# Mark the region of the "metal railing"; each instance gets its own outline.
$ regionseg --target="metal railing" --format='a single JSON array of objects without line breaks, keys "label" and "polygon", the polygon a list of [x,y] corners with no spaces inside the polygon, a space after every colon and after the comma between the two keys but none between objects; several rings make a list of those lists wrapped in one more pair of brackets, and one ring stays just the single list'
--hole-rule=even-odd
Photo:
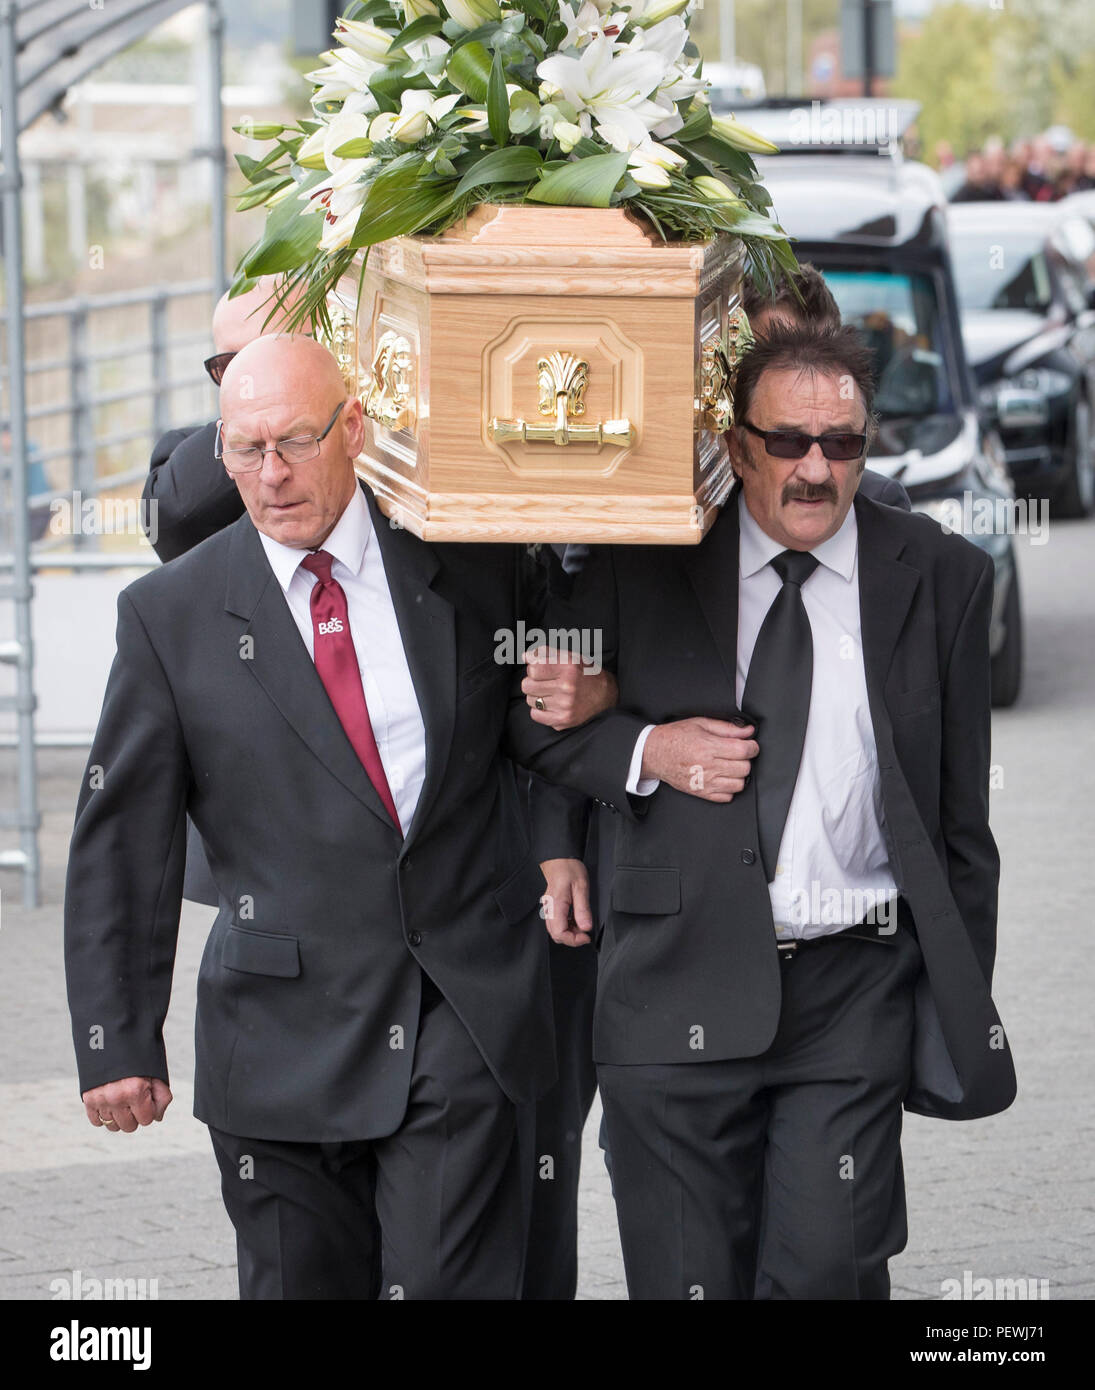
[{"label": "metal railing", "polygon": [[[201,281],[28,305],[23,319],[28,328],[55,319],[64,324],[64,352],[35,357],[24,365],[28,385],[49,373],[63,374],[67,388],[53,400],[27,406],[28,436],[33,436],[36,424],[67,419],[67,441],[34,448],[33,459],[45,468],[67,458],[66,485],[32,493],[27,503],[32,512],[48,509],[56,499],[74,494],[88,499],[142,482],[147,473],[150,446],[184,414],[172,404],[177,393],[189,392],[191,420],[209,412],[213,402],[212,387],[199,364],[209,340],[209,330],[171,334],[168,316],[172,302],[199,296],[213,297],[212,281]],[[95,316],[127,309],[147,311],[147,334],[105,343],[96,342]],[[36,553],[71,541],[77,552],[98,550],[99,534],[74,528],[71,536],[52,534],[35,540]],[[119,470],[103,471],[104,450],[144,442],[139,462]],[[127,370],[129,382],[107,390],[98,381],[99,369],[110,364],[116,367],[144,358],[147,371]],[[138,422],[102,429],[98,418],[104,409],[133,403],[128,414],[141,416]],[[172,373],[172,357],[181,349],[192,348],[198,368]],[[2,481],[7,492],[8,469],[4,466]]]}]

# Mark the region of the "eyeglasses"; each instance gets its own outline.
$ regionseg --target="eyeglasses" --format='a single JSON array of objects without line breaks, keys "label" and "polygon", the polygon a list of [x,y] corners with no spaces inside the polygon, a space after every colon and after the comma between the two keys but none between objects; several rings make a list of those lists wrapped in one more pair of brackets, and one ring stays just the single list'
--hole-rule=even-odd
[{"label": "eyeglasses", "polygon": [[235,474],[254,472],[262,468],[266,453],[273,449],[281,460],[290,465],[309,461],[319,455],[321,443],[329,433],[346,401],[339,403],[323,431],[317,435],[304,435],[278,441],[265,447],[255,444],[233,449],[222,449],[221,443],[223,420],[218,420],[214,456],[222,461],[229,472]]},{"label": "eyeglasses", "polygon": [[225,370],[236,354],[233,350],[216,354],[206,359],[203,364],[205,370],[215,385],[220,386]]},{"label": "eyeglasses", "polygon": [[834,432],[816,436],[800,431],[778,430],[767,431],[757,428],[743,419],[742,424],[748,431],[764,440],[766,452],[770,456],[787,460],[803,458],[815,443],[819,445],[825,458],[831,461],[850,461],[858,458],[864,453],[867,440],[866,433]]}]

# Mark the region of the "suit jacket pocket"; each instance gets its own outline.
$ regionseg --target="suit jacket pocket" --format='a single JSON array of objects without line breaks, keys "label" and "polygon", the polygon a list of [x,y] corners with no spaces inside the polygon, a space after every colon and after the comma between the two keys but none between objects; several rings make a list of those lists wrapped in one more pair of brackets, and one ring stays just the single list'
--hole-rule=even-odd
[{"label": "suit jacket pocket", "polygon": [[516,924],[523,922],[537,907],[546,889],[544,877],[535,858],[531,854],[514,872],[491,892],[501,913],[507,923]]},{"label": "suit jacket pocket", "polygon": [[245,973],[287,978],[294,978],[300,975],[299,945],[297,938],[242,929],[231,925],[226,932],[221,962],[226,968]]},{"label": "suit jacket pocket", "polygon": [[666,867],[644,867],[616,866],[610,895],[613,911],[643,915],[668,916],[680,913],[680,874],[678,869]]},{"label": "suit jacket pocket", "polygon": [[936,683],[893,694],[885,700],[892,717],[901,717],[922,713],[938,708],[940,701],[940,684]]}]

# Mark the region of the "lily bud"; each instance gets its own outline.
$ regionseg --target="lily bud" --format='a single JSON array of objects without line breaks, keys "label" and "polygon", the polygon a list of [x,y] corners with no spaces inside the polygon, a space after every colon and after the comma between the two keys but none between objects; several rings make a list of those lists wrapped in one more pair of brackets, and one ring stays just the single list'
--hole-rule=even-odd
[{"label": "lily bud", "polygon": [[389,55],[388,51],[392,41],[392,35],[377,26],[367,22],[353,21],[340,18],[337,22],[336,38],[359,55],[374,62],[383,63],[401,59],[403,54]]},{"label": "lily bud", "polygon": [[713,202],[738,203],[742,201],[725,182],[712,176],[706,175],[699,175],[692,180],[694,186],[706,200]]},{"label": "lily bud", "polygon": [[497,20],[501,17],[501,8],[496,0],[444,0],[445,8],[451,18],[468,31],[474,30],[487,23]]},{"label": "lily bud", "polygon": [[564,153],[570,153],[584,136],[580,126],[564,121],[555,123],[553,135],[559,142],[561,148]]},{"label": "lily bud", "polygon": [[737,120],[734,116],[712,117],[712,133],[729,145],[749,153],[768,154],[778,153],[779,147],[766,139],[750,128]]}]

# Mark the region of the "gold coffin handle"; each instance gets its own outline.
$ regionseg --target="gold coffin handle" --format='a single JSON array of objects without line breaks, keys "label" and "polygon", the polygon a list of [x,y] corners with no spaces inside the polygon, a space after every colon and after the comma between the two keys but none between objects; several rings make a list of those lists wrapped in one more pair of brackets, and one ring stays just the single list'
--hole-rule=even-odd
[{"label": "gold coffin handle", "polygon": [[594,424],[576,424],[571,421],[585,413],[585,394],[590,372],[588,362],[570,353],[557,351],[537,361],[540,415],[553,417],[553,423],[529,423],[520,418],[508,419],[492,418],[488,424],[488,437],[495,443],[519,442],[553,444],[559,447],[580,443],[605,444],[629,448],[635,440],[635,431],[628,419],[610,420]]}]

